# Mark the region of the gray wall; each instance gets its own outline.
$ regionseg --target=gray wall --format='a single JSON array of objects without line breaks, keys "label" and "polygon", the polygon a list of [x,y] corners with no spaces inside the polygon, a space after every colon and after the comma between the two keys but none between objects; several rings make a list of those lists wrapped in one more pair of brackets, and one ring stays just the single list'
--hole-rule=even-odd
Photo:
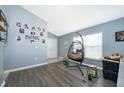
[{"label": "gray wall", "polygon": [[58,39],[58,36],[55,35],[49,32],[47,32],[47,37],[49,38]]},{"label": "gray wall", "polygon": [[[14,69],[27,66],[39,64],[43,63],[47,63],[47,47],[46,42],[44,45],[41,40],[39,41],[37,41],[31,44],[31,42],[27,40],[25,40],[25,35],[21,35],[19,32],[19,30],[16,26],[16,23],[19,22],[23,23],[24,25],[25,23],[28,24],[31,28],[31,26],[35,26],[43,28],[47,28],[46,22],[42,20],[36,16],[22,8],[23,7],[17,6],[2,6],[5,8],[5,12],[7,15],[9,25],[8,32],[8,40],[5,51],[5,70]],[[16,38],[17,36],[21,36],[22,38],[22,40],[21,41],[17,41]],[[47,32],[45,32],[45,40],[47,37]],[[37,60],[35,60],[35,57],[37,57]]]},{"label": "gray wall", "polygon": [[1,84],[4,79],[4,43],[2,42],[0,42],[0,86]]},{"label": "gray wall", "polygon": [[[4,42],[0,42],[0,86],[3,81],[4,79],[4,51],[5,53],[4,48]],[[3,10],[3,7],[1,5],[0,8],[1,9]]]},{"label": "gray wall", "polygon": [[[115,42],[115,32],[124,30],[124,18],[121,18],[119,19],[105,23],[91,27],[77,31],[81,33],[81,35],[86,35],[95,33],[100,32],[102,32],[103,36],[102,35],[103,39],[102,37],[103,41],[102,42],[103,48],[102,46],[103,54],[101,55],[106,56],[111,55],[113,53],[118,53],[122,55],[124,55],[123,48],[124,50],[124,42]],[[62,36],[58,38],[59,48],[59,55],[60,57],[64,57],[68,54],[67,53],[69,46],[73,40],[73,36],[75,36],[75,33],[69,33],[71,34],[67,34]],[[102,66],[101,62],[93,60],[86,59],[84,62],[97,65],[100,66]],[[68,42],[66,46],[65,47],[64,42]]]}]

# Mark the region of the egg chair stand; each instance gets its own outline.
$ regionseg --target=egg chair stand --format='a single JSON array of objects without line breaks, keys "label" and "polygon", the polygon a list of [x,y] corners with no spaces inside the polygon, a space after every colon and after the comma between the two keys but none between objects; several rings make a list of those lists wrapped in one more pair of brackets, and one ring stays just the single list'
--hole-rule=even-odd
[{"label": "egg chair stand", "polygon": [[[83,39],[81,35],[82,34],[76,33],[76,37],[77,39],[77,34],[81,39],[80,40],[82,41],[77,40],[71,43],[71,44],[68,51],[68,56],[67,54],[69,62],[72,62],[76,64],[73,65],[67,65],[64,67],[74,67],[78,68],[81,73],[82,77],[83,78],[84,74],[81,68],[82,65],[83,67],[82,63],[84,60],[84,48]],[[83,79],[83,80],[84,80],[85,79]]]},{"label": "egg chair stand", "polygon": [[76,65],[71,65],[65,66],[66,68],[69,67],[77,67],[81,73],[82,77],[83,81],[84,79],[83,78],[84,74],[83,71],[82,71],[80,66],[83,66],[76,63]]}]

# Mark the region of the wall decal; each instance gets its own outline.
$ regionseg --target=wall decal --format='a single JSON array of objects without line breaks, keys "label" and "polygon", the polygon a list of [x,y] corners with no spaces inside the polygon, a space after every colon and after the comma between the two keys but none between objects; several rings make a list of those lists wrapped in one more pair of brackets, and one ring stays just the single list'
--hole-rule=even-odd
[{"label": "wall decal", "polygon": [[28,39],[28,35],[25,35],[25,39],[27,40]]},{"label": "wall decal", "polygon": [[38,27],[38,31],[41,31],[41,29],[42,28]]},{"label": "wall decal", "polygon": [[21,37],[19,35],[17,38],[17,41],[21,41]]},{"label": "wall decal", "polygon": [[31,29],[31,30],[35,30],[35,26],[34,25]]},{"label": "wall decal", "polygon": [[33,36],[33,39],[36,40],[40,40],[39,37],[40,36]]},{"label": "wall decal", "polygon": [[43,27],[43,32],[45,32],[45,29]]},{"label": "wall decal", "polygon": [[17,27],[21,27],[21,23],[19,22],[17,22],[16,25]]},{"label": "wall decal", "polygon": [[42,43],[45,43],[45,39],[43,39]]},{"label": "wall decal", "polygon": [[40,32],[40,36],[43,36],[43,32]]},{"label": "wall decal", "polygon": [[29,28],[27,24],[23,25],[25,26],[25,29],[29,29]]},{"label": "wall decal", "polygon": [[35,32],[31,32],[31,35],[35,35]]},{"label": "wall decal", "polygon": [[31,40],[31,43],[35,42],[35,40]]},{"label": "wall decal", "polygon": [[39,37],[40,36],[33,36],[25,35],[25,39],[28,40],[40,40]]},{"label": "wall decal", "polygon": [[24,29],[22,28],[20,28],[20,33],[24,33]]},{"label": "wall decal", "polygon": [[[29,26],[29,25],[25,23],[17,22],[16,25],[19,29],[19,33],[22,33],[20,34],[25,36],[25,38],[24,36],[25,40],[29,40],[31,43],[37,41],[42,40],[41,37],[42,36],[43,38],[45,30],[44,27],[42,30],[41,27],[35,26]],[[21,39],[21,38],[19,35],[17,39],[19,42]],[[44,37],[42,43],[45,43],[45,40]]]}]

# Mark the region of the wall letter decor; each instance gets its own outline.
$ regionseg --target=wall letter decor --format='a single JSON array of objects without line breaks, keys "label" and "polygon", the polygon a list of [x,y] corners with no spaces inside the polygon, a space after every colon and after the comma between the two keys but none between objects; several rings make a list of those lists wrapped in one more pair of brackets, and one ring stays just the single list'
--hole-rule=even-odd
[{"label": "wall letter decor", "polygon": [[43,36],[43,32],[40,32],[40,36]]},{"label": "wall letter decor", "polygon": [[42,28],[38,27],[38,31],[41,31],[41,29]]},{"label": "wall letter decor", "polygon": [[35,32],[31,32],[31,35],[35,35]]},{"label": "wall letter decor", "polygon": [[21,41],[21,37],[19,35],[17,38],[17,41]]},{"label": "wall letter decor", "polygon": [[45,29],[43,27],[43,32],[45,32]]},{"label": "wall letter decor", "polygon": [[17,27],[21,27],[21,23],[19,22],[17,22],[16,25]]},{"label": "wall letter decor", "polygon": [[22,28],[20,28],[20,33],[24,33],[24,29]]},{"label": "wall letter decor", "polygon": [[[17,22],[16,25],[19,29],[19,34],[20,32],[22,36],[25,32],[26,33],[25,38],[26,40],[30,40],[31,43],[37,41],[35,40],[39,41],[37,40],[42,40],[42,43],[45,43],[45,39],[41,39],[40,37],[42,36],[43,38],[45,30],[44,28],[40,29],[42,28],[40,27],[31,26],[30,28],[28,24],[24,24],[20,22]],[[18,35],[17,40],[20,41],[21,39],[20,35],[19,37]],[[42,31],[41,32],[41,30],[42,30]]]},{"label": "wall letter decor", "polygon": [[31,30],[35,30],[35,29],[34,25],[31,29]]},{"label": "wall letter decor", "polygon": [[45,39],[44,38],[42,42],[45,43]]},{"label": "wall letter decor", "polygon": [[28,25],[26,23],[25,25],[25,29],[29,29]]}]

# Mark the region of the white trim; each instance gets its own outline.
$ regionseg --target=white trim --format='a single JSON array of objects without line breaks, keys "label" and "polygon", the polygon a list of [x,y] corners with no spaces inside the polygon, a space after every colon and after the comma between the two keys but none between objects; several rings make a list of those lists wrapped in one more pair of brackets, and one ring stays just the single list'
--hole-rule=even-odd
[{"label": "white trim", "polygon": [[0,87],[4,87],[5,83],[6,83],[5,80],[4,80],[0,86]]},{"label": "white trim", "polygon": [[98,59],[86,57],[84,58],[86,59],[98,61],[100,61],[98,57]]},{"label": "white trim", "polygon": [[34,67],[40,66],[48,64],[49,63],[41,63],[43,64],[39,64],[28,66],[22,67],[20,68],[12,69],[4,71],[4,73],[8,73],[16,71],[22,70]]},{"label": "white trim", "polygon": [[95,65],[87,64],[86,63],[82,63],[82,65],[90,67],[92,67],[92,66],[97,68],[98,69],[103,70],[103,68]]},{"label": "white trim", "polygon": [[48,62],[49,64],[52,63],[63,61],[63,58],[59,57],[55,57],[57,58],[48,58]]},{"label": "white trim", "polygon": [[[89,64],[83,63],[82,64],[82,65],[89,66],[94,66],[98,69],[103,70],[103,68],[98,66]],[[73,62],[77,62],[76,61],[68,59]],[[58,58],[64,59],[64,57],[60,57]],[[101,60],[96,60],[99,61]],[[88,59],[87,57],[86,59]],[[93,60],[93,59],[92,58],[92,60]],[[94,60],[95,60],[95,59],[94,58]]]},{"label": "white trim", "polygon": [[[96,67],[98,69],[103,70],[103,68],[95,65],[84,63],[82,63],[82,65],[90,67]],[[76,61],[69,59],[71,62],[78,62]]]},{"label": "white trim", "polygon": [[4,87],[5,83],[6,83],[6,79],[9,73],[5,73],[4,71],[4,79],[1,85],[0,86],[0,87]]},{"label": "white trim", "polygon": [[15,69],[12,69],[4,71],[5,77],[5,78],[0,86],[0,87],[4,87],[5,83],[6,83],[6,79],[9,73],[12,72],[22,70],[34,67],[40,66],[48,64],[49,63],[41,63],[43,64],[39,64],[28,66],[23,67]]}]

